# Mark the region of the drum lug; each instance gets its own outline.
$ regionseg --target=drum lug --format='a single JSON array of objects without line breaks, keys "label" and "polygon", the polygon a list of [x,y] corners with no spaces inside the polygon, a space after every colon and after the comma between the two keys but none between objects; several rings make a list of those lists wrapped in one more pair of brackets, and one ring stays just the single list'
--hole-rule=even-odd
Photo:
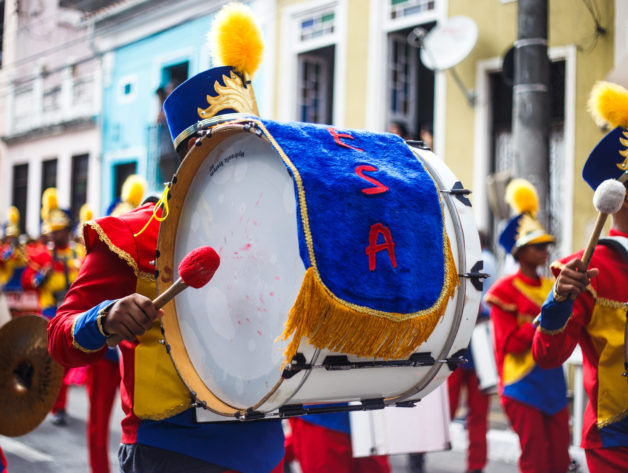
[{"label": "drum lug", "polygon": [[245,421],[253,420],[257,420],[265,418],[267,416],[263,413],[258,411],[250,410],[252,409],[247,409],[244,414],[245,415],[240,415],[240,418]]},{"label": "drum lug", "polygon": [[453,372],[459,366],[468,362],[465,356],[467,350],[466,348],[460,350],[450,357],[445,360],[449,368]]},{"label": "drum lug", "polygon": [[472,206],[470,200],[465,196],[470,195],[472,191],[468,189],[465,189],[460,181],[456,181],[456,182],[450,190],[442,190],[441,193],[446,193],[452,195],[465,205],[470,207]]},{"label": "drum lug", "polygon": [[284,418],[297,416],[301,416],[307,414],[307,411],[304,409],[302,404],[298,404],[296,405],[289,405],[283,406],[279,408],[279,414],[280,418]]},{"label": "drum lug", "polygon": [[416,403],[420,401],[401,401],[403,402],[399,402],[395,403],[395,407],[407,408],[411,408],[415,407]]},{"label": "drum lug", "polygon": [[478,260],[472,267],[470,272],[462,274],[459,274],[459,277],[469,278],[474,288],[481,292],[482,292],[483,288],[483,282],[482,280],[487,278],[490,276],[486,273],[480,272],[483,268],[483,260]]},{"label": "drum lug", "polygon": [[311,364],[306,363],[306,359],[304,355],[298,352],[292,359],[290,364],[284,368],[282,374],[282,378],[289,379],[295,375],[299,372],[304,369],[310,369],[312,368]]},{"label": "drum lug", "polygon": [[376,399],[370,399],[362,400],[361,403],[364,411],[365,410],[377,410],[385,408],[386,406],[383,399],[382,398],[378,398]]}]

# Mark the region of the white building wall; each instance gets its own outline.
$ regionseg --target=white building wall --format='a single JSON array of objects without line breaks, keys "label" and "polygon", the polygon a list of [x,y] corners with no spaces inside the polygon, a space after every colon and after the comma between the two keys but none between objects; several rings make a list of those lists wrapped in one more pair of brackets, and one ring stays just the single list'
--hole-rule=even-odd
[{"label": "white building wall", "polygon": [[[41,187],[42,161],[54,158],[58,159],[57,178],[58,200],[60,207],[69,209],[71,192],[71,176],[72,156],[83,154],[89,154],[89,171],[87,191],[87,202],[95,209],[100,207],[99,196],[99,132],[95,127],[91,130],[65,133],[65,134],[38,140],[35,135],[32,139],[10,146],[7,150],[3,160],[4,166],[1,179],[2,183],[11,182],[13,166],[25,163],[29,163],[26,232],[31,236],[38,236],[40,229]],[[3,203],[11,202],[12,186],[2,185],[1,198]],[[8,205],[3,204],[2,216],[5,216]]]}]

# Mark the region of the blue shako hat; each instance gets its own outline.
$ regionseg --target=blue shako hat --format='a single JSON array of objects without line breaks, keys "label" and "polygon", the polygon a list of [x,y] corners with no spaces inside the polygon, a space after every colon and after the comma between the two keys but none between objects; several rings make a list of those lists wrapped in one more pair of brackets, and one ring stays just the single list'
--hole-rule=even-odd
[{"label": "blue shako hat", "polygon": [[206,70],[192,77],[181,84],[168,96],[163,105],[172,140],[176,149],[180,143],[200,130],[219,122],[233,119],[245,115],[253,115],[258,116],[257,104],[251,83],[232,66],[222,66]]},{"label": "blue shako hat", "polygon": [[541,243],[552,243],[555,241],[554,237],[546,232],[540,223],[536,218],[536,213],[538,209],[538,196],[535,188],[528,180],[517,178],[511,181],[506,188],[505,199],[510,206],[517,214],[509,220],[506,226],[499,236],[498,242],[504,249],[508,253],[515,255],[519,249],[527,245]]},{"label": "blue shako hat", "polygon": [[260,64],[264,46],[261,32],[255,20],[255,16],[249,6],[236,2],[231,2],[222,7],[216,16],[208,37],[217,67],[206,70],[190,78],[177,87],[166,99],[163,106],[175,149],[185,140],[202,128],[206,128],[218,123],[249,115],[259,116],[255,97],[250,79]]},{"label": "blue shako hat", "polygon": [[608,179],[617,179],[624,182],[628,176],[625,171],[628,171],[628,129],[621,126],[618,126],[602,138],[590,154],[586,161],[582,171],[583,179],[595,190],[604,181]]},{"label": "blue shako hat", "polygon": [[582,170],[583,179],[595,190],[604,181],[608,179],[616,179],[625,183],[628,179],[628,90],[617,84],[600,80],[594,85],[589,96],[588,107],[590,113],[596,124],[601,127],[613,128],[603,137],[590,154]]}]

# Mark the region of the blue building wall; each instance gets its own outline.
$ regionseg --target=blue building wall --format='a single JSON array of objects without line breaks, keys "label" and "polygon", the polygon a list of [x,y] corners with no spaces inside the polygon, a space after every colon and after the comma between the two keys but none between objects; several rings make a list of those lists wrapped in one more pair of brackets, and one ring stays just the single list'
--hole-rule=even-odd
[{"label": "blue building wall", "polygon": [[[137,173],[145,177],[149,184],[149,193],[160,194],[163,187],[155,175],[156,163],[149,163],[149,158],[154,158],[155,138],[151,141],[149,131],[155,124],[160,107],[156,91],[158,87],[165,85],[164,69],[188,61],[188,78],[211,66],[211,55],[206,38],[215,15],[211,14],[187,22],[117,49],[113,54],[113,64],[109,80],[104,81],[102,117],[102,142],[103,170],[101,193],[102,213],[115,198],[115,171],[116,165],[137,162]],[[260,111],[264,110],[262,93],[264,69],[262,64],[253,81]]]}]

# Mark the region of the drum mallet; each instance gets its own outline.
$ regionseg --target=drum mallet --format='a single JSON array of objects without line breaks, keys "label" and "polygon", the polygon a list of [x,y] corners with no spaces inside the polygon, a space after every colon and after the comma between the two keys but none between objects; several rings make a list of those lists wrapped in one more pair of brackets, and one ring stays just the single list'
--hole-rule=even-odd
[{"label": "drum mallet", "polygon": [[[194,249],[183,258],[178,267],[179,278],[163,293],[153,300],[153,303],[157,309],[161,309],[164,305],[189,286],[197,289],[202,287],[210,281],[220,264],[220,257],[213,248],[207,246]],[[118,334],[107,338],[107,345],[111,346],[115,346],[123,340]]]},{"label": "drum mallet", "polygon": [[594,206],[599,213],[594,228],[582,257],[582,261],[586,270],[590,263],[594,249],[599,239],[602,230],[608,216],[617,212],[621,209],[626,195],[626,189],[622,183],[615,179],[607,179],[600,184],[595,191],[593,199]]}]

